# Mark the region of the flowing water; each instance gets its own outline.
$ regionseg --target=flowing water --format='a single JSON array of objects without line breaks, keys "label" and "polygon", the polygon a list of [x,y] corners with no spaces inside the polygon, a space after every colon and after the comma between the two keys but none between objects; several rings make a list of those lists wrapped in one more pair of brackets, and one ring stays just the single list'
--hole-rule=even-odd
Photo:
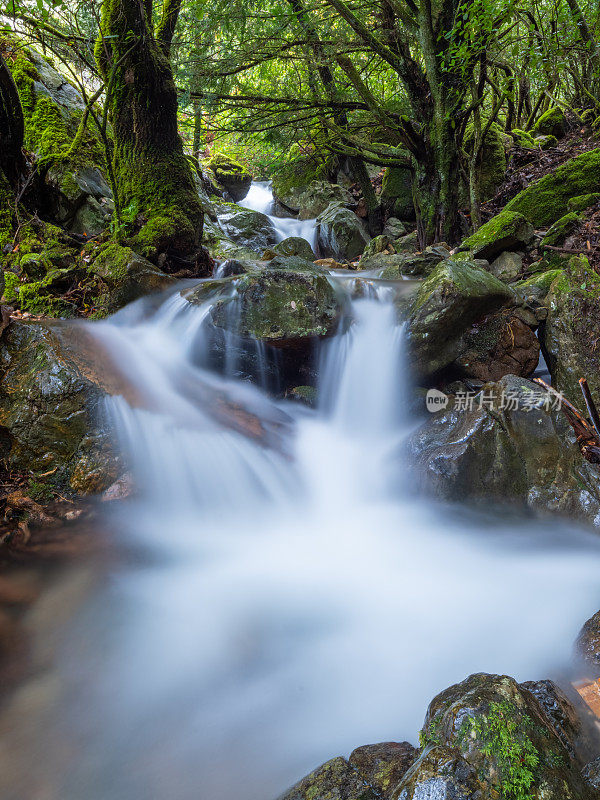
[{"label": "flowing water", "polygon": [[315,218],[303,221],[293,218],[280,217],[272,215],[274,201],[269,182],[253,182],[246,198],[238,204],[267,215],[274,227],[279,241],[292,236],[306,239],[311,245],[315,253],[316,251],[317,226]]},{"label": "flowing water", "polygon": [[[112,520],[125,557],[83,609],[56,659],[63,690],[28,769],[42,769],[47,781],[44,800],[269,800],[319,763],[371,741],[416,739],[427,704],[436,692],[476,671],[507,673],[523,680],[547,677],[568,665],[572,641],[582,622],[600,607],[600,555],[596,540],[567,525],[544,526],[516,517],[502,521],[439,505],[413,495],[401,447],[413,424],[405,410],[409,381],[403,355],[403,330],[396,324],[389,286],[351,303],[352,325],[321,348],[319,405],[315,410],[273,399],[249,383],[218,376],[206,369],[210,303],[195,308],[174,292],[152,313],[142,302],[93,328],[100,344],[111,352],[140,400],[134,407],[123,398],[112,398],[108,410],[140,491]],[[219,420],[215,411],[232,402],[272,435],[251,437]]]}]

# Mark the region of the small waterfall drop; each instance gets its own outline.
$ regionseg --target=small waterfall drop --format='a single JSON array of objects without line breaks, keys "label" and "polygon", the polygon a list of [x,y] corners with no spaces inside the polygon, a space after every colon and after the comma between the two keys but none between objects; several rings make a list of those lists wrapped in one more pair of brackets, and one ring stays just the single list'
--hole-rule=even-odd
[{"label": "small waterfall drop", "polygon": [[294,217],[280,217],[272,215],[274,200],[269,181],[261,182],[253,182],[247,196],[238,204],[252,210],[260,212],[268,216],[275,229],[279,241],[291,237],[303,238],[308,242],[316,253],[317,235],[316,219],[300,220]]},{"label": "small waterfall drop", "polygon": [[401,444],[410,425],[404,393],[409,389],[401,328],[397,325],[392,293],[384,287],[368,299],[352,301],[352,324],[323,346],[318,406],[315,410],[273,400],[253,386],[211,373],[198,355],[206,338],[210,304],[191,306],[176,291],[150,316],[128,309],[91,329],[125,374],[137,401],[113,397],[108,410],[140,491],[114,520],[122,542],[131,545],[130,555],[86,608],[57,665],[65,687],[54,729],[72,738],[74,756],[64,772],[55,766],[65,754],[45,747],[33,765],[53,775],[60,800],[165,800],[263,800],[274,797],[317,764],[372,741],[416,739],[427,704],[436,692],[476,671],[506,672],[521,680],[542,677],[568,660],[576,629],[598,606],[597,579],[600,555],[596,541],[565,525],[554,525],[552,545],[539,525],[521,519],[504,522],[450,509],[407,494]]}]

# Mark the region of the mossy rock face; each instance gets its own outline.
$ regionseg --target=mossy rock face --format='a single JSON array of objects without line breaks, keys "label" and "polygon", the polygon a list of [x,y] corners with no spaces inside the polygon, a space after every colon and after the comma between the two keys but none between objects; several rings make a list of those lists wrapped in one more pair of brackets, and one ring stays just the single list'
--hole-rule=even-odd
[{"label": "mossy rock face", "polygon": [[566,238],[578,227],[581,218],[576,212],[569,212],[554,223],[550,228],[542,240],[542,245],[556,246],[565,242]]},{"label": "mossy rock face", "polygon": [[578,635],[576,642],[576,651],[585,664],[587,668],[591,669],[592,675],[596,677],[600,676],[600,610],[586,621]]},{"label": "mossy rock face", "polygon": [[462,242],[459,250],[471,252],[474,258],[484,259],[490,261],[506,250],[522,249],[528,246],[533,239],[534,233],[533,227],[527,218],[521,214],[505,209],[486,223],[472,236]]},{"label": "mossy rock face", "polygon": [[3,335],[0,347],[0,424],[6,430],[7,450],[3,456],[9,468],[38,475],[46,475],[45,481],[58,491],[89,493],[99,492],[111,485],[123,469],[111,447],[110,433],[102,423],[102,406],[106,393],[103,374],[105,366],[95,344],[88,339],[82,330],[63,323],[32,323],[12,323]]},{"label": "mossy rock face", "polygon": [[475,321],[484,315],[498,309],[514,299],[514,294],[508,287],[488,272],[470,262],[445,259],[434,270],[421,286],[411,307],[408,322],[408,332],[414,368],[419,376],[431,375],[452,363],[461,354],[464,334]]},{"label": "mossy rock face", "polygon": [[371,239],[362,220],[353,212],[338,203],[332,203],[318,218],[318,230],[317,235],[318,247],[321,257],[330,257],[340,260],[351,260],[361,255]]},{"label": "mossy rock face", "polygon": [[442,255],[435,253],[424,253],[419,254],[403,253],[390,255],[386,254],[375,255],[361,260],[359,264],[360,268],[368,270],[375,269],[382,269],[381,278],[388,280],[397,280],[405,276],[424,277],[430,274],[443,259]]},{"label": "mossy rock face", "polygon": [[562,515],[598,525],[600,521],[600,475],[598,469],[582,459],[570,427],[561,411],[552,407],[551,399],[529,380],[508,374],[498,382],[487,384],[468,408],[458,397],[451,396],[447,409],[430,416],[420,429],[411,436],[407,444],[407,455],[414,467],[415,487],[437,498],[454,502],[467,502],[489,508],[490,502],[505,503],[520,508],[528,507],[543,514]]},{"label": "mossy rock face", "polygon": [[571,198],[568,202],[568,207],[569,211],[579,213],[584,211],[600,202],[600,193],[593,193]]},{"label": "mossy rock face", "polygon": [[418,755],[418,750],[408,742],[384,742],[356,748],[349,757],[349,762],[368,785],[374,788],[378,796],[387,800],[391,795],[397,785],[415,761]]},{"label": "mossy rock face", "polygon": [[577,405],[582,402],[578,381],[585,376],[595,397],[600,397],[600,352],[597,345],[597,323],[600,313],[600,278],[585,257],[572,257],[552,284],[547,295],[548,317],[542,335],[542,344],[555,387],[565,394],[568,399]]},{"label": "mossy rock face", "polygon": [[519,129],[513,129],[511,132],[511,136],[512,136],[517,146],[521,147],[525,149],[536,149],[537,146],[531,134],[523,130]]},{"label": "mossy rock face", "polygon": [[[479,790],[481,797],[500,797],[507,800],[590,800],[593,796],[583,780],[579,766],[573,755],[577,736],[580,732],[574,709],[561,691],[549,681],[545,687],[535,683],[519,684],[511,677],[480,673],[473,675],[438,695],[429,706],[421,736],[424,743],[433,748],[450,748],[471,769],[468,786]],[[409,799],[418,796],[410,791],[403,795],[404,783],[412,784],[415,778],[409,773],[397,789],[396,797]],[[554,706],[558,713],[548,713],[545,705]],[[475,792],[462,795],[466,798],[475,796]],[[458,776],[464,776],[465,770],[459,768]],[[418,761],[411,770],[419,771]]]},{"label": "mossy rock face", "polygon": [[[480,166],[478,172],[479,188],[482,202],[494,196],[498,188],[503,182],[507,165],[505,145],[505,135],[498,123],[492,123],[487,133],[482,150]],[[474,139],[474,129],[471,122],[467,127],[465,134],[463,146],[468,153],[472,152]],[[487,124],[484,120],[483,125]]]},{"label": "mossy rock face", "polygon": [[383,179],[380,200],[383,207],[394,217],[404,221],[414,221],[416,217],[413,199],[411,173],[409,168],[386,168]]},{"label": "mossy rock face", "polygon": [[503,213],[508,211],[522,214],[533,223],[536,228],[550,225],[567,213],[569,199],[596,192],[598,187],[598,175],[600,175],[600,148],[582,154],[568,161],[521,192],[507,204]]},{"label": "mossy rock face", "polygon": [[227,192],[234,202],[238,202],[245,198],[250,188],[252,181],[252,176],[242,164],[229,157],[222,154],[215,154],[204,164],[213,174],[218,186],[223,188]]},{"label": "mossy rock face", "polygon": [[552,148],[557,146],[558,140],[555,136],[551,135],[539,135],[534,138],[534,142],[536,147],[544,151]]},{"label": "mossy rock face", "polygon": [[522,300],[530,303],[536,302],[544,305],[551,286],[562,274],[562,269],[558,268],[538,273],[524,280],[514,283],[511,287]]},{"label": "mossy rock face", "polygon": [[282,795],[278,800],[377,800],[377,795],[363,781],[360,776],[355,770],[344,758],[338,757],[327,762],[315,770]]},{"label": "mossy rock face", "polygon": [[105,161],[104,146],[91,120],[88,125],[81,140],[71,153],[70,149],[78,130],[85,104],[78,90],[45,59],[33,50],[24,48],[21,43],[4,42],[2,46],[19,92],[25,122],[25,145],[43,161],[40,171],[48,191],[49,211],[57,222],[74,231],[96,236],[109,224],[113,210],[111,189],[102,171]]},{"label": "mossy rock face", "polygon": [[567,122],[564,112],[558,107],[554,107],[542,114],[536,122],[530,132],[533,137],[540,136],[552,136],[558,139],[564,137],[567,129]]}]

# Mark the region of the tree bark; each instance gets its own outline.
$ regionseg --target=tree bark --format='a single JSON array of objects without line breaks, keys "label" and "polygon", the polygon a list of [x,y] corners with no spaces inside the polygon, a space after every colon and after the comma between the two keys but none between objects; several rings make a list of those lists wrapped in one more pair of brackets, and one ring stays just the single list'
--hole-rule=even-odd
[{"label": "tree bark", "polygon": [[12,185],[16,185],[25,168],[25,161],[22,151],[24,139],[24,118],[18,92],[11,73],[0,54],[0,168]]},{"label": "tree bark", "polygon": [[101,26],[95,53],[100,72],[106,78],[114,64],[118,64],[107,99],[114,138],[113,165],[123,219],[132,247],[170,271],[179,269],[182,261],[201,270],[204,263],[204,255],[200,246],[203,222],[203,213],[177,126],[177,95],[168,56],[179,4],[166,2],[164,7],[167,17],[158,28],[158,38],[154,35],[147,6],[134,0],[103,0]]}]

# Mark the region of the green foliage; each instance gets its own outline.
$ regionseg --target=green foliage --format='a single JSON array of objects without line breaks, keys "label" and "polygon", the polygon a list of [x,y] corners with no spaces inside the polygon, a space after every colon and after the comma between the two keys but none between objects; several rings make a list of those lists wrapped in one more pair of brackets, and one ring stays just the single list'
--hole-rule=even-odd
[{"label": "green foliage", "polygon": [[468,723],[481,742],[480,748],[482,753],[495,760],[498,766],[499,782],[503,800],[532,800],[531,787],[535,781],[536,769],[540,763],[540,755],[526,733],[534,726],[528,716],[515,717],[514,709],[506,702],[492,702],[485,717],[469,718]]}]

